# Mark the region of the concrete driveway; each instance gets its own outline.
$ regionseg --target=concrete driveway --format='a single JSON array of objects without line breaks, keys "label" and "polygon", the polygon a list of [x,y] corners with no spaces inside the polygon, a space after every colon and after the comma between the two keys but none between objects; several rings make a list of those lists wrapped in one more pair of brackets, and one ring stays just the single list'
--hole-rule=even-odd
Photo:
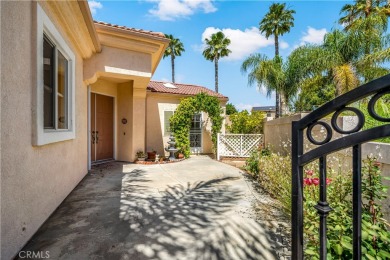
[{"label": "concrete driveway", "polygon": [[213,160],[206,156],[195,156],[187,160],[171,164],[149,165],[130,164],[115,162],[95,167],[91,172],[75,189],[37,233],[23,250],[38,251],[48,251],[51,259],[176,259],[277,259],[283,247],[275,233],[278,223],[275,219],[276,211],[262,210],[266,204],[274,203],[255,188],[252,182],[236,168]]}]

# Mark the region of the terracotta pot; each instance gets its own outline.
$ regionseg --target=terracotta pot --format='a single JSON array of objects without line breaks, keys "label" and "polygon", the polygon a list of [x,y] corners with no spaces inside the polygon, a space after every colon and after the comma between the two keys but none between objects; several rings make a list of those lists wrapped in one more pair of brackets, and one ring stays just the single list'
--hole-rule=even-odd
[{"label": "terracotta pot", "polygon": [[155,161],[156,157],[156,152],[147,152],[148,156],[148,160],[152,160]]},{"label": "terracotta pot", "polygon": [[180,153],[178,153],[177,158],[179,159],[183,159],[184,158],[184,154]]}]

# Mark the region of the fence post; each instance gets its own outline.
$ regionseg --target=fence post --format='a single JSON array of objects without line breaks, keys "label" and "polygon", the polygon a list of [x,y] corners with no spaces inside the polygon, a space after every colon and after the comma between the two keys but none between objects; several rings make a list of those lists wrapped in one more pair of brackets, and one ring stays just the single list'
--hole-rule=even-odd
[{"label": "fence post", "polygon": [[219,162],[220,158],[219,152],[220,150],[220,133],[217,133],[217,159]]}]

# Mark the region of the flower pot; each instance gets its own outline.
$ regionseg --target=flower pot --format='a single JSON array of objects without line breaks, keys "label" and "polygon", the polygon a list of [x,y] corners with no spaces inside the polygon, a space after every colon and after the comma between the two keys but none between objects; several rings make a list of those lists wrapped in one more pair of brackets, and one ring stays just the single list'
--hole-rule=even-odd
[{"label": "flower pot", "polygon": [[147,152],[148,156],[148,160],[155,161],[156,159],[156,152]]},{"label": "flower pot", "polygon": [[139,156],[138,161],[145,161],[145,157],[140,157]]},{"label": "flower pot", "polygon": [[184,154],[180,153],[178,153],[177,156],[178,159],[183,159],[184,158]]}]

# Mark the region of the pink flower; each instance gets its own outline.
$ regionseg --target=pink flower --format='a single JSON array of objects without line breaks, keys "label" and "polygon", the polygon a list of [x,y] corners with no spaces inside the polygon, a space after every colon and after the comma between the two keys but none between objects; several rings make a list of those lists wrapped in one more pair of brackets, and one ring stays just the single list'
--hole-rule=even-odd
[{"label": "pink flower", "polygon": [[327,178],[326,180],[326,184],[328,185],[333,181],[331,179]]},{"label": "pink flower", "polygon": [[313,170],[307,170],[305,171],[308,176],[312,176],[314,172]]},{"label": "pink flower", "polygon": [[319,178],[314,178],[313,177],[312,182],[315,186],[319,185]]}]

